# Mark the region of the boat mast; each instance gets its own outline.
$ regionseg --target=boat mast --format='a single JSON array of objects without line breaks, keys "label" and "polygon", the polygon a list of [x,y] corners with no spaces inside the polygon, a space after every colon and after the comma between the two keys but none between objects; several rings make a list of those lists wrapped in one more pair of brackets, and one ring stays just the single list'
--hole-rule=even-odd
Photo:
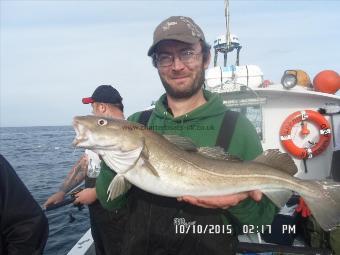
[{"label": "boat mast", "polygon": [[225,18],[226,32],[225,37],[219,37],[214,43],[214,52],[215,50],[214,59],[214,66],[217,66],[217,63],[218,53],[222,53],[224,56],[224,67],[227,67],[228,53],[233,51],[235,49],[237,50],[236,61],[235,65],[238,66],[239,64],[239,54],[242,47],[239,42],[238,37],[235,37],[235,35],[231,36],[230,31],[230,19],[229,4],[229,0],[224,0],[225,8]]},{"label": "boat mast", "polygon": [[227,55],[230,50],[230,32],[229,21],[230,17],[229,10],[229,0],[226,0],[224,1],[225,5],[225,11],[226,29],[226,48],[224,52],[224,67],[226,67],[227,63]]}]

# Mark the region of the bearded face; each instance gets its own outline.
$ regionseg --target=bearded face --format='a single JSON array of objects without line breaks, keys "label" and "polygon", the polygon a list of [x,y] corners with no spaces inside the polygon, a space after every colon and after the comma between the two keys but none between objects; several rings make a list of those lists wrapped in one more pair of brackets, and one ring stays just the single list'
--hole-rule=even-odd
[{"label": "bearded face", "polygon": [[[205,79],[205,70],[208,66],[209,63],[203,63],[202,47],[200,43],[190,44],[172,40],[161,42],[157,51],[157,55],[164,56],[170,56],[172,60],[172,65],[164,66],[157,65],[158,72],[163,85],[168,95],[169,96],[175,99],[189,98],[198,92],[203,86]],[[189,52],[192,57],[187,57]]]}]

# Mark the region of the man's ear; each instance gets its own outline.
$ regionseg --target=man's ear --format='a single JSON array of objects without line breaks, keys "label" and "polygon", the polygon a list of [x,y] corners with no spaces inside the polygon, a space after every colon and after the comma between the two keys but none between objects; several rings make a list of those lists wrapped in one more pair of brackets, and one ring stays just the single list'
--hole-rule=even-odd
[{"label": "man's ear", "polygon": [[204,63],[204,69],[207,69],[209,66],[211,58],[211,53],[209,52],[207,56],[206,61]]},{"label": "man's ear", "polygon": [[107,109],[107,107],[104,103],[100,103],[99,108],[99,109],[101,113],[105,113]]}]

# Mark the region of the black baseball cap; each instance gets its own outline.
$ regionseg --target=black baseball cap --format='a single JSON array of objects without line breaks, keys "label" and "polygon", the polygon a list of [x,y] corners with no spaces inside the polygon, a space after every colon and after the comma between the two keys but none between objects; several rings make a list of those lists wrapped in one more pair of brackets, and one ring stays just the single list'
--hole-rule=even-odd
[{"label": "black baseball cap", "polygon": [[84,104],[88,104],[96,102],[103,103],[117,104],[121,104],[122,102],[122,98],[117,90],[110,85],[101,85],[96,88],[91,97],[87,97],[82,99],[82,103]]},{"label": "black baseball cap", "polygon": [[204,41],[205,43],[205,38],[204,34],[202,30],[191,18],[183,16],[171,16],[165,20],[160,23],[156,28],[154,32],[153,38],[153,42],[152,46],[148,49],[148,56],[152,56],[155,50],[156,45],[160,42],[164,40],[175,40],[187,43],[192,44],[196,43],[200,41]]}]

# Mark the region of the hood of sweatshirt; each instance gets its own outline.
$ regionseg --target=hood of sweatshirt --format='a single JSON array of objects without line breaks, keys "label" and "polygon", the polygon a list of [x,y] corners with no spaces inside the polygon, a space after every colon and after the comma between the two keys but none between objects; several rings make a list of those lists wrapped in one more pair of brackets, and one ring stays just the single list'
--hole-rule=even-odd
[{"label": "hood of sweatshirt", "polygon": [[212,93],[203,89],[204,96],[207,101],[206,103],[200,106],[192,111],[180,116],[174,118],[170,110],[167,105],[167,101],[166,94],[163,94],[156,103],[155,106],[154,112],[158,118],[162,118],[166,121],[169,121],[181,123],[194,120],[196,121],[200,121],[213,116],[222,114],[226,111],[226,107],[223,103],[222,97],[216,93]]}]

